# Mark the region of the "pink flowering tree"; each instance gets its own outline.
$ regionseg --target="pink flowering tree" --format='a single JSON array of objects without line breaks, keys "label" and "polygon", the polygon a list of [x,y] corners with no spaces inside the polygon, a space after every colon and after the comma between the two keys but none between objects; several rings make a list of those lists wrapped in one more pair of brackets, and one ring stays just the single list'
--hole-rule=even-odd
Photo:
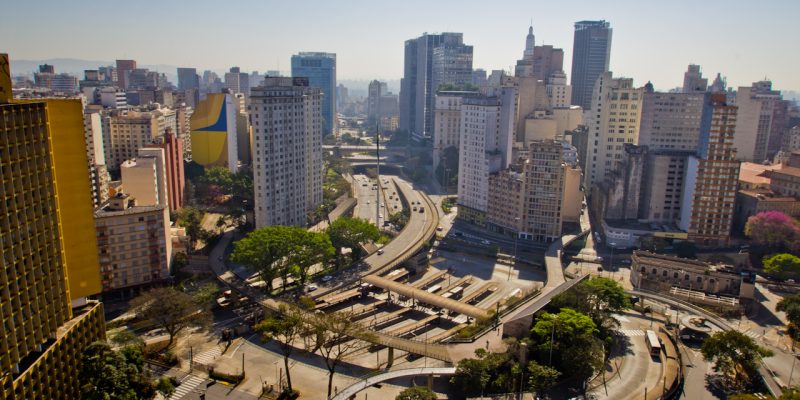
[{"label": "pink flowering tree", "polygon": [[768,211],[759,213],[749,218],[745,227],[745,234],[757,245],[762,246],[766,249],[774,251],[788,250],[793,251],[800,251],[800,224],[794,219],[782,212],[778,211]]}]

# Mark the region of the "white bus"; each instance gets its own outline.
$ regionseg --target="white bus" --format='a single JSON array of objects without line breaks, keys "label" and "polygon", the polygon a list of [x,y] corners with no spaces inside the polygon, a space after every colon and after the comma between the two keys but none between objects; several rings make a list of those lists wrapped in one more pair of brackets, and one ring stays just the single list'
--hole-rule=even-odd
[{"label": "white bus", "polygon": [[661,345],[658,337],[653,330],[646,330],[646,343],[649,349],[651,356],[657,357],[660,356],[661,350]]},{"label": "white bus", "polygon": [[441,286],[439,285],[435,285],[427,289],[427,292],[430,293],[435,293],[440,290],[441,290]]}]

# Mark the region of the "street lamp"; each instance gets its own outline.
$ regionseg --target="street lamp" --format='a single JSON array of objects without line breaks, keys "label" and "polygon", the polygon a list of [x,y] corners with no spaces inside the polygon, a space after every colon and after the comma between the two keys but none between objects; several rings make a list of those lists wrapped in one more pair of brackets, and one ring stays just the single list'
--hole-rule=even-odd
[{"label": "street lamp", "polygon": [[[515,229],[514,246],[513,259],[513,263],[509,266],[508,277],[507,281],[510,281],[513,266],[517,265],[516,264],[517,256],[517,242],[519,234],[519,230]],[[519,217],[515,217],[515,221],[517,226],[515,228],[518,228],[520,219]]]},{"label": "street lamp", "polygon": [[609,243],[611,250],[610,259],[610,263],[609,267],[612,269],[612,280],[615,279],[615,272],[613,264],[613,259],[614,249],[616,245],[616,243],[614,242],[610,242],[612,243]]}]

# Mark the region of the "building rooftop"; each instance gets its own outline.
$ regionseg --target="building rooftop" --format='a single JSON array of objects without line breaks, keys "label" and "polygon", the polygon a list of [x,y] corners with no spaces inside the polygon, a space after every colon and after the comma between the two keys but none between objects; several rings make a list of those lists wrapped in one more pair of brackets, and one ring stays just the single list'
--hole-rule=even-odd
[{"label": "building rooftop", "polygon": [[738,191],[743,195],[757,198],[761,201],[772,202],[795,202],[800,201],[790,196],[782,196],[773,192],[773,191],[766,189],[759,189],[753,190],[743,189]]},{"label": "building rooftop", "polygon": [[765,171],[778,169],[782,165],[778,164],[770,165],[765,165],[757,163],[747,162],[742,162],[740,168],[739,177],[739,181],[748,184],[760,186],[768,186],[770,183],[770,178],[763,175]]},{"label": "building rooftop", "polygon": [[140,206],[133,206],[123,210],[116,211],[108,210],[109,203],[105,203],[94,211],[94,218],[101,218],[118,216],[127,215],[132,215],[155,211],[162,210],[166,207],[162,205]]},{"label": "building rooftop", "polygon": [[648,264],[677,269],[690,270],[694,272],[710,271],[714,272],[736,274],[732,266],[723,264],[710,264],[702,261],[655,253],[642,250],[635,250],[633,253],[633,259],[638,262],[643,262]]}]

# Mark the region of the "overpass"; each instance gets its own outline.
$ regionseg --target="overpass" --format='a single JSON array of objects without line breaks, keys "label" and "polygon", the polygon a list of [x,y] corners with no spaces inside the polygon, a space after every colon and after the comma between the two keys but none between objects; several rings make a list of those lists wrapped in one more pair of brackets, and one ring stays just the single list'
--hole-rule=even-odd
[{"label": "overpass", "polygon": [[347,400],[352,398],[361,391],[373,385],[394,379],[419,376],[428,376],[428,386],[431,387],[431,380],[434,375],[441,376],[455,375],[456,367],[429,367],[427,368],[418,368],[404,369],[386,372],[378,375],[368,377],[357,382],[335,395],[331,400]]},{"label": "overpass", "polygon": [[406,297],[411,298],[424,303],[460,313],[476,319],[481,318],[488,318],[489,314],[486,310],[470,305],[460,301],[451,299],[413,287],[413,286],[398,282],[375,275],[364,276],[363,281],[391,292],[394,292]]}]

